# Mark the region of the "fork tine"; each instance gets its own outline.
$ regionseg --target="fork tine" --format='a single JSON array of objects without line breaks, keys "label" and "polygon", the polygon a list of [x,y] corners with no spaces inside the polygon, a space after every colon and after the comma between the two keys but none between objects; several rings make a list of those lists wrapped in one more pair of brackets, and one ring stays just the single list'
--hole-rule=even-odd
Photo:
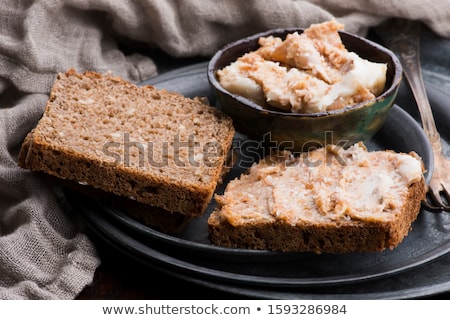
[{"label": "fork tine", "polygon": [[443,210],[448,211],[450,211],[450,194],[446,185],[442,184],[443,192],[442,190],[445,200],[446,200],[446,204],[444,205]]},{"label": "fork tine", "polygon": [[442,201],[440,193],[437,189],[438,188],[429,188],[427,195],[427,199],[424,200],[423,203],[424,206],[431,211],[440,211],[444,210],[445,205]]},{"label": "fork tine", "polygon": [[431,203],[431,200],[427,199],[422,202],[422,206],[426,209],[431,212],[442,212],[443,210],[443,208],[442,207],[438,207]]},{"label": "fork tine", "polygon": [[435,206],[436,205],[431,204],[430,200],[426,199],[428,200],[424,200],[422,203],[423,208],[424,208],[429,211],[432,212],[436,213],[444,211],[443,210],[443,208]]}]

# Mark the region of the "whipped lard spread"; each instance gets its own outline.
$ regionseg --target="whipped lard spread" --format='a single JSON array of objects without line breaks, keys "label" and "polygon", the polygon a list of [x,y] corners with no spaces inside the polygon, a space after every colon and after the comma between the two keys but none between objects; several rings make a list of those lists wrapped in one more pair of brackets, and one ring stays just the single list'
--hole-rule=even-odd
[{"label": "whipped lard spread", "polygon": [[236,226],[253,221],[266,221],[281,220],[292,225],[299,223],[324,223],[350,220],[357,221],[389,221],[407,201],[409,187],[414,183],[423,181],[423,168],[421,159],[414,153],[407,154],[390,151],[368,151],[363,143],[358,143],[347,149],[331,145],[306,153],[299,157],[272,161],[266,159],[252,166],[247,174],[229,182],[223,196],[217,197],[222,213],[232,225]]},{"label": "whipped lard spread", "polygon": [[373,99],[383,91],[386,80],[387,65],[383,63],[375,63],[359,57],[356,53],[347,51],[340,38],[338,30],[342,30],[345,26],[334,20],[319,24],[313,24],[301,34],[295,32],[286,36],[285,40],[272,36],[259,38],[260,47],[256,50],[245,54],[229,65],[217,72],[218,79],[222,86],[230,92],[241,95],[262,105],[267,105],[295,113],[314,113],[339,109]]}]

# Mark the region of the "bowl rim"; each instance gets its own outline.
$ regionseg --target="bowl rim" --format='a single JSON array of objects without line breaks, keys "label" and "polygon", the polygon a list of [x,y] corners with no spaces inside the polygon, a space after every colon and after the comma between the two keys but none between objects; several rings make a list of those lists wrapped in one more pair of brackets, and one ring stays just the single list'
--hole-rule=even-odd
[{"label": "bowl rim", "polygon": [[218,61],[223,55],[227,51],[237,46],[252,42],[262,37],[278,34],[286,34],[297,32],[301,33],[307,28],[276,28],[254,34],[229,43],[220,48],[210,59],[207,66],[207,76],[210,83],[214,88],[227,96],[236,100],[249,109],[265,114],[282,116],[287,117],[304,117],[313,118],[336,115],[350,111],[354,111],[375,103],[384,99],[397,91],[402,81],[403,68],[396,54],[386,47],[367,38],[340,29],[338,33],[365,43],[371,47],[388,55],[391,59],[395,68],[390,86],[374,99],[365,101],[339,109],[312,113],[297,113],[274,110],[265,108],[250,99],[240,95],[232,93],[222,87],[216,76],[216,65]]}]

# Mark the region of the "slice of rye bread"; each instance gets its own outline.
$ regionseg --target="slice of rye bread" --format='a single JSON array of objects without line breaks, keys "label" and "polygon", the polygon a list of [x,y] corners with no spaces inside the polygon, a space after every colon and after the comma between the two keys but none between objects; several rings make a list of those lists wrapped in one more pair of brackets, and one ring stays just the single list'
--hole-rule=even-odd
[{"label": "slice of rye bread", "polygon": [[328,253],[370,252],[395,248],[406,236],[419,213],[426,190],[423,174],[423,163],[415,153],[407,154],[386,151],[368,152],[361,143],[344,150],[335,146],[327,146],[296,158],[282,156],[267,158],[255,165],[245,174],[229,183],[223,195],[215,195],[219,206],[210,216],[208,222],[211,243],[225,247],[285,251]]},{"label": "slice of rye bread", "polygon": [[81,74],[73,70],[58,75],[53,86],[44,114],[37,125],[24,140],[19,156],[18,163],[21,167],[43,172],[62,179],[67,179],[168,211],[192,217],[201,216],[210,201],[223,170],[223,165],[231,145],[235,131],[231,119],[217,109],[206,104],[199,98],[188,98],[176,93],[157,89],[151,86],[140,87],[109,74],[101,74],[89,71]]}]

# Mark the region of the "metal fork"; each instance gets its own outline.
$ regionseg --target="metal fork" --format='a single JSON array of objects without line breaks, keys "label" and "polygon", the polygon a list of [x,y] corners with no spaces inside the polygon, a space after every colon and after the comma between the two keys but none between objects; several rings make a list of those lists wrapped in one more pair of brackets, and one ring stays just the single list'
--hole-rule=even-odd
[{"label": "metal fork", "polygon": [[376,32],[387,47],[391,49],[399,58],[402,64],[404,73],[417,104],[420,114],[423,129],[429,140],[433,151],[434,159],[434,169],[428,186],[427,199],[422,203],[425,207],[433,211],[450,211],[450,161],[443,152],[440,135],[437,130],[423,80],[420,62],[420,43],[421,23],[417,21],[394,18],[387,21],[375,29]]}]

